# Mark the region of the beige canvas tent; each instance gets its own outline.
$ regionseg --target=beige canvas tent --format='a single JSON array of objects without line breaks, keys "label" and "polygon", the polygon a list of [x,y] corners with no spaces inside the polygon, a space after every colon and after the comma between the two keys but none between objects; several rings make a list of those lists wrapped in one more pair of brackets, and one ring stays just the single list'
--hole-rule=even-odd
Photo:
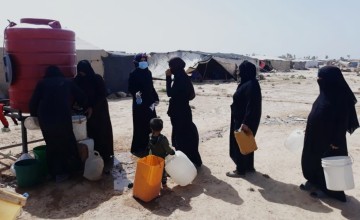
[{"label": "beige canvas tent", "polygon": [[271,66],[271,70],[273,69],[277,71],[284,72],[289,72],[290,70],[291,61],[276,57],[268,56],[261,56],[255,55],[257,56],[251,56],[251,57],[259,60],[269,64]]},{"label": "beige canvas tent", "polygon": [[101,49],[78,37],[76,37],[76,47],[77,61],[83,60],[85,59],[90,61],[93,68],[95,72],[103,76],[104,76],[104,68],[102,60],[102,57],[104,57],[108,56],[108,54],[105,50]]}]

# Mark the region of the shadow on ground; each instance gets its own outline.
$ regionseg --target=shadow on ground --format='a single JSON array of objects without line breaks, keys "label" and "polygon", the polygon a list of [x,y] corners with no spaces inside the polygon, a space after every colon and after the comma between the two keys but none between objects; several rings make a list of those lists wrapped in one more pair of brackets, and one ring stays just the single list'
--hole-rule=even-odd
[{"label": "shadow on ground", "polygon": [[189,211],[192,209],[191,202],[192,198],[195,198],[203,194],[207,196],[222,200],[225,202],[237,205],[241,205],[243,202],[238,193],[231,185],[219,179],[212,175],[210,169],[203,165],[198,171],[198,175],[192,184],[183,187],[178,185],[172,188],[164,189],[161,190],[161,196],[152,201],[147,203],[137,200],[142,206],[150,211],[154,214],[161,216],[170,216],[174,211],[178,209],[184,211]]},{"label": "shadow on ground", "polygon": [[128,178],[127,173],[126,166],[131,166],[133,162],[129,161],[122,162],[122,158],[129,158],[128,155],[123,156],[119,155],[115,156],[113,170],[108,174],[104,174],[101,180],[92,182],[87,180],[81,176],[81,174],[72,177],[71,179],[61,183],[57,183],[52,181],[47,182],[30,189],[17,189],[16,191],[22,194],[26,192],[30,195],[29,196],[26,206],[22,209],[35,217],[42,218],[51,218],[53,219],[78,217],[85,212],[96,208],[104,202],[110,200],[113,196],[121,194],[128,190],[127,185],[131,182]]},{"label": "shadow on ground", "polygon": [[273,179],[266,174],[257,172],[248,175],[243,179],[260,188],[258,190],[265,200],[275,203],[284,204],[301,208],[309,211],[321,213],[329,213],[333,210],[322,203],[322,202],[317,199],[310,197],[309,192],[300,190],[299,186],[293,184],[289,184],[278,181]]}]

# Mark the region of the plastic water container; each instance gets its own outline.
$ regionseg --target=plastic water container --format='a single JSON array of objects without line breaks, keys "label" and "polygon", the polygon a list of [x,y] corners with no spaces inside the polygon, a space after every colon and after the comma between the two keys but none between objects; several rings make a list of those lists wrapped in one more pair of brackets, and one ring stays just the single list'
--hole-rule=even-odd
[{"label": "plastic water container", "polygon": [[86,138],[86,139],[79,141],[78,142],[82,144],[85,144],[87,146],[89,154],[93,153],[94,151],[94,140],[90,138]]},{"label": "plastic water container", "polygon": [[175,151],[175,155],[168,155],[165,159],[165,169],[168,174],[169,174],[173,181],[181,186],[185,186],[191,183],[195,178],[197,174],[197,171],[194,165],[190,160],[183,152],[179,151]]},{"label": "plastic water container", "polygon": [[72,116],[73,131],[76,139],[78,141],[79,141],[83,140],[87,138],[86,118],[86,116],[82,115],[81,115],[76,115]]},{"label": "plastic water container", "polygon": [[340,191],[352,189],[354,188],[354,183],[352,167],[352,163],[353,163],[350,157],[348,156],[331,156],[333,157],[328,157],[322,158],[322,165],[324,173],[326,184],[327,189],[335,191]]},{"label": "plastic water container", "polygon": [[142,103],[141,92],[140,91],[136,93],[136,101],[137,105],[143,104]]},{"label": "plastic water container", "polygon": [[33,151],[36,160],[37,159],[39,161],[40,169],[43,175],[46,176],[48,173],[48,169],[46,155],[46,145],[42,145],[34,148]]},{"label": "plastic water container", "polygon": [[302,151],[304,143],[304,131],[299,129],[296,129],[288,136],[284,143],[285,147],[290,151],[295,153],[299,153]]},{"label": "plastic water container", "polygon": [[160,157],[153,155],[149,155],[142,158],[137,161],[137,164],[133,188],[133,196],[145,202],[148,202],[159,196],[160,192],[161,185],[161,181],[164,167],[164,159]]},{"label": "plastic water container", "polygon": [[36,159],[24,159],[26,160],[21,160],[16,162],[14,166],[15,167],[17,183],[18,187],[21,188],[30,187],[39,183],[42,179],[42,175],[39,161]]},{"label": "plastic water container", "polygon": [[89,180],[94,181],[101,179],[104,166],[104,162],[102,158],[98,152],[96,151],[92,152],[94,153],[89,153],[89,156],[85,162],[84,170],[84,174],[83,175],[85,178]]},{"label": "plastic water container", "polygon": [[16,161],[16,162],[11,165],[10,170],[16,177],[15,163],[21,160],[32,159],[34,159],[31,155],[27,153],[23,153]]}]

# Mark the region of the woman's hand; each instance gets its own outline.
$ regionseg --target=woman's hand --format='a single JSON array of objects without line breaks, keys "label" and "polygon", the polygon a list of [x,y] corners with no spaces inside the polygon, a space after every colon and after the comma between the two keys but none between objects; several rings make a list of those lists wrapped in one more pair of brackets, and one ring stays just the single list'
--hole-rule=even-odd
[{"label": "woman's hand", "polygon": [[251,129],[246,125],[244,124],[242,124],[240,128],[240,130],[244,131],[246,135],[247,134],[248,135],[252,133]]},{"label": "woman's hand", "polygon": [[172,74],[170,69],[167,69],[165,72],[166,76],[171,76],[171,74]]}]

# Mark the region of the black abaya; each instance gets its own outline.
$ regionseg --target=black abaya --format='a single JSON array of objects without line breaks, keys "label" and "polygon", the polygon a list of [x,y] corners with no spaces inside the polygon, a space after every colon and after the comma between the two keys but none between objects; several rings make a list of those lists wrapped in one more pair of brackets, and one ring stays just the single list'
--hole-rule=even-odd
[{"label": "black abaya", "polygon": [[[94,149],[100,153],[103,158],[105,162],[108,162],[114,154],[113,143],[113,137],[111,121],[109,111],[108,103],[106,97],[106,90],[104,81],[102,77],[94,72],[89,62],[87,61],[80,61],[78,65],[78,73],[75,79],[76,84],[84,91],[89,101],[89,105],[92,109],[92,114],[87,120],[87,131],[88,137],[94,139]],[[80,71],[86,74],[85,76],[79,74]]]},{"label": "black abaya", "polygon": [[195,95],[194,89],[189,77],[188,77],[183,68],[185,67],[185,63],[177,68],[177,63],[179,58],[173,58],[169,63],[171,71],[174,75],[174,80],[172,84],[171,76],[166,76],[166,88],[168,97],[170,97],[169,104],[168,113],[173,127],[172,132],[172,144],[176,149],[181,151],[198,167],[202,165],[202,160],[198,150],[199,144],[199,136],[198,131],[196,126],[192,120],[192,114],[191,109],[189,103],[190,100],[194,99]]},{"label": "black abaya", "polygon": [[30,114],[38,118],[41,130],[46,143],[46,155],[49,172],[52,176],[67,174],[74,170],[81,168],[81,162],[78,152],[76,140],[73,131],[71,113],[71,102],[73,98],[81,105],[84,106],[86,99],[85,94],[71,81],[67,79],[59,72],[57,68],[49,68],[49,71],[42,80],[38,82],[33,94],[29,105],[30,109]]},{"label": "black abaya", "polygon": [[[356,114],[355,107],[356,99],[342,75],[340,70],[336,67],[327,66],[319,70],[319,78],[320,94],[314,103],[311,111],[308,117],[305,136],[304,145],[301,162],[304,177],[312,184],[316,186],[328,195],[342,201],[347,201],[343,191],[332,191],[327,189],[321,161],[322,158],[330,156],[344,156],[348,155],[346,139],[346,131],[353,132],[359,125]],[[333,149],[331,145],[338,147],[338,149]]]},{"label": "black abaya", "polygon": [[[151,132],[150,126],[149,124],[151,119],[157,117],[155,107],[153,110],[149,108],[154,103],[159,101],[158,95],[153,85],[152,77],[152,73],[147,69],[149,68],[143,69],[137,68],[132,72],[130,73],[129,80],[129,84],[128,89],[131,94],[133,98],[132,108],[133,116],[133,137],[131,147],[131,151],[134,155],[142,157],[147,154],[147,148],[149,140],[149,135]],[[136,101],[136,92],[141,92],[142,103],[137,105]]]},{"label": "black abaya", "polygon": [[246,61],[244,61],[240,66],[240,72],[241,82],[238,86],[236,91],[233,96],[233,102],[231,106],[230,141],[229,139],[230,151],[230,156],[236,165],[236,170],[238,174],[245,174],[246,171],[254,171],[254,152],[246,155],[241,154],[239,147],[234,136],[234,131],[239,129],[243,123],[248,126],[255,136],[260,122],[261,112],[261,101],[262,99],[260,86],[256,78],[256,69],[254,65]]}]

